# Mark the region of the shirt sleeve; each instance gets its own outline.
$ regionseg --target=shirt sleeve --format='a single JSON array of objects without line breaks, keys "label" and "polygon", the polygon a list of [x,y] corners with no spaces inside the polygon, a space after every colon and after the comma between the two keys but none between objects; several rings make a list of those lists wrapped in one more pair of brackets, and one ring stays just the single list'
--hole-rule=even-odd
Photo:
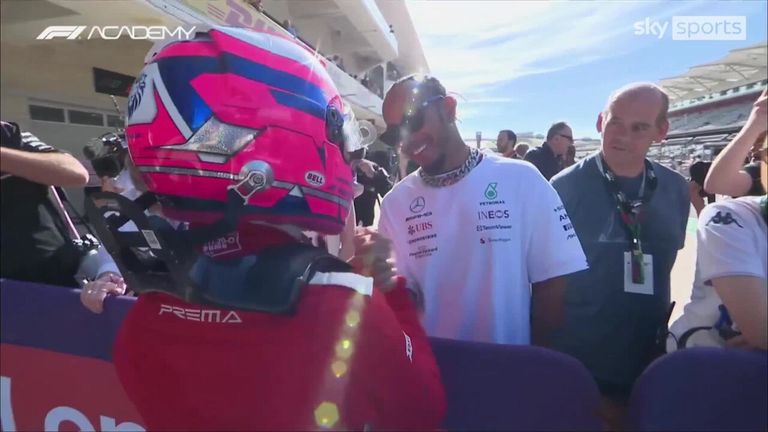
[{"label": "shirt sleeve", "polygon": [[697,259],[703,282],[708,283],[714,278],[730,276],[752,276],[765,279],[766,275],[761,260],[760,252],[756,246],[756,241],[765,241],[765,239],[757,239],[761,234],[749,228],[753,226],[749,219],[752,215],[742,215],[727,201],[722,203],[714,203],[705,207],[699,218]]},{"label": "shirt sleeve", "polygon": [[24,151],[41,153],[42,152],[54,152],[58,150],[44,143],[31,133],[21,130],[17,123],[10,122],[0,122],[0,142],[3,147]]},{"label": "shirt sleeve", "polygon": [[116,263],[112,257],[103,246],[99,246],[96,252],[85,256],[80,262],[76,276],[75,277],[79,284],[83,279],[88,280],[93,280],[107,272],[112,272],[121,275],[121,273]]},{"label": "shirt sleeve", "polygon": [[51,146],[41,141],[34,135],[28,132],[24,131],[21,134],[21,150],[26,151],[37,153],[43,153],[58,152],[58,150]]},{"label": "shirt sleeve", "polygon": [[530,175],[526,186],[529,190],[528,194],[527,217],[529,225],[529,246],[527,254],[527,265],[530,282],[534,283],[583,270],[588,267],[582,248],[571,221],[559,196],[553,187],[542,177],[538,175]]}]

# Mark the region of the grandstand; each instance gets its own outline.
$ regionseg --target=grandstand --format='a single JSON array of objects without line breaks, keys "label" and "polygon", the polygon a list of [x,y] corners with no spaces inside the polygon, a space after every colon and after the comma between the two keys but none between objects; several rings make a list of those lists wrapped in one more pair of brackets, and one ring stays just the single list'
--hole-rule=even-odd
[{"label": "grandstand", "polygon": [[768,45],[764,42],[758,44],[730,51],[725,57],[717,61],[691,67],[685,74],[661,80],[660,85],[670,94],[671,100],[669,117],[670,129],[666,139],[662,144],[651,149],[648,156],[662,163],[670,164],[674,160],[690,162],[695,159],[710,160],[726,145],[734,138],[747,119],[754,103],[761,91],[768,86],[768,74],[766,66],[768,59]]},{"label": "grandstand", "polygon": [[[751,85],[754,91],[746,91],[736,97],[716,100],[705,105],[699,105],[670,112],[670,130],[675,132],[694,131],[718,127],[726,127],[744,123],[750,113],[752,105],[759,94],[761,88]],[[764,81],[761,85],[766,86]]]}]

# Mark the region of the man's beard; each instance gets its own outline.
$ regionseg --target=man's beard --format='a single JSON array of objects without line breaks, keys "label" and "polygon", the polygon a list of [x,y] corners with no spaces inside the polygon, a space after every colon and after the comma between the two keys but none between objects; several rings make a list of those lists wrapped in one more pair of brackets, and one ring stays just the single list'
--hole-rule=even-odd
[{"label": "man's beard", "polygon": [[421,166],[421,168],[425,174],[432,176],[438,175],[443,173],[448,170],[444,168],[446,157],[445,153],[440,154],[433,162],[428,165]]}]

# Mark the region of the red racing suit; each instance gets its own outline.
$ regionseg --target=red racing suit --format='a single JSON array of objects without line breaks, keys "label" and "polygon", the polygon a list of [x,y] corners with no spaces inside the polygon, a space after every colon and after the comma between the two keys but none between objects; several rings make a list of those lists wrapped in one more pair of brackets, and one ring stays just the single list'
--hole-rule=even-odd
[{"label": "red racing suit", "polygon": [[386,294],[374,288],[371,295],[362,294],[343,284],[308,285],[303,289],[294,315],[282,315],[221,309],[187,303],[164,293],[146,293],[140,297],[119,331],[114,350],[114,362],[121,382],[150,430],[314,430],[327,429],[378,430],[389,429],[426,430],[440,427],[446,409],[445,395],[436,362],[412,301],[401,277],[396,288]]}]

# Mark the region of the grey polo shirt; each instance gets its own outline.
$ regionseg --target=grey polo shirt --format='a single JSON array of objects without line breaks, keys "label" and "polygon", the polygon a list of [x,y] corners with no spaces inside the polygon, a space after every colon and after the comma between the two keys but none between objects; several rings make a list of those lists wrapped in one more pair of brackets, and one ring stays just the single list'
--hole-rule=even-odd
[{"label": "grey polo shirt", "polygon": [[[568,276],[564,326],[553,338],[554,348],[580,359],[593,374],[604,393],[628,393],[634,381],[648,364],[652,357],[657,327],[663,324],[670,299],[670,274],[679,249],[683,248],[689,211],[689,193],[685,179],[679,174],[654,162],[653,166],[658,182],[649,204],[644,207],[644,214],[641,224],[641,239],[644,253],[653,255],[653,295],[630,293],[624,291],[624,252],[628,250],[629,241],[616,206],[615,198],[608,188],[597,166],[597,153],[586,158],[555,176],[551,181],[561,198],[587,257],[590,269]],[[619,178],[618,184],[631,200],[638,196],[643,175],[636,178]]]}]

